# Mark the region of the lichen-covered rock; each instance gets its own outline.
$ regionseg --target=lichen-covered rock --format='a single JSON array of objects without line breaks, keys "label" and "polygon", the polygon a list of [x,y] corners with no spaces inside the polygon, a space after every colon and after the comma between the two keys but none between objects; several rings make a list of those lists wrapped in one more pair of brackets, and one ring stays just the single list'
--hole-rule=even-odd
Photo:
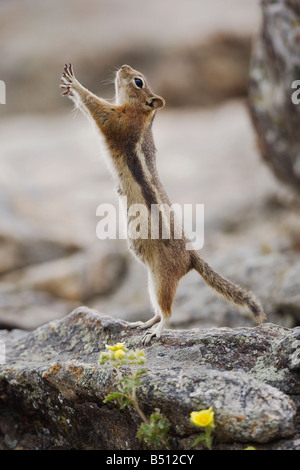
[{"label": "lichen-covered rock", "polygon": [[[286,445],[297,435],[296,418],[296,397],[299,392],[299,373],[300,365],[299,350],[300,328],[288,329],[268,323],[254,328],[218,328],[186,331],[166,330],[161,340],[153,342],[145,351],[147,372],[138,393],[140,406],[148,416],[157,407],[171,421],[170,440],[174,448],[189,449],[195,437],[196,431],[189,421],[189,412],[212,406],[215,412],[216,431],[214,444],[216,449],[228,444],[237,449],[251,442],[263,448]],[[114,402],[103,404],[103,398],[117,386],[115,370],[99,365],[98,359],[106,344],[125,341],[129,348],[140,348],[142,332],[130,329],[127,324],[85,308],[78,308],[62,319],[51,322],[29,333],[18,330],[0,332],[0,341],[6,347],[6,358],[0,369],[0,448],[127,449],[140,449],[146,446],[135,438],[140,421],[134,409],[128,408],[120,411]]]},{"label": "lichen-covered rock", "polygon": [[250,103],[251,113],[258,136],[259,145],[264,159],[278,178],[300,195],[300,136],[299,132],[300,120],[300,104],[292,101],[292,95],[296,90],[292,83],[300,79],[299,46],[300,29],[299,16],[299,2],[294,0],[262,0],[263,20],[262,31],[254,47],[252,59],[250,78]]}]

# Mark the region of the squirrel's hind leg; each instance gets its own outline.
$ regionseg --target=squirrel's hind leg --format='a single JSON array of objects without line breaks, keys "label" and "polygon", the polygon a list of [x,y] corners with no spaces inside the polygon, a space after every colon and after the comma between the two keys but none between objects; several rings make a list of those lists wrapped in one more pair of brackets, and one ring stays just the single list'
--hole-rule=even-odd
[{"label": "squirrel's hind leg", "polygon": [[141,342],[145,345],[148,345],[153,337],[160,338],[161,334],[172,314],[172,305],[178,283],[178,279],[171,279],[167,276],[157,276],[149,270],[149,291],[152,304],[156,313],[154,317],[145,324],[144,328],[154,327],[149,331],[145,332]]}]

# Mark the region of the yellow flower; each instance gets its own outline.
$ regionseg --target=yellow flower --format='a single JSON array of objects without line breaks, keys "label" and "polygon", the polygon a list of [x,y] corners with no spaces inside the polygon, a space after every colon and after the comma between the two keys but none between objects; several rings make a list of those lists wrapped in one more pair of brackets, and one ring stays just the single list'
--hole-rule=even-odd
[{"label": "yellow flower", "polygon": [[112,346],[106,345],[105,346],[106,348],[111,350],[113,351],[122,350],[124,348],[124,344],[126,343],[121,343],[119,342]]},{"label": "yellow flower", "polygon": [[119,349],[115,351],[115,357],[118,359],[122,359],[124,358],[126,354],[125,351],[121,350],[123,349]]},{"label": "yellow flower", "polygon": [[208,409],[199,411],[195,411],[191,412],[190,417],[192,423],[200,427],[207,427],[212,425],[214,420],[214,413],[212,410],[212,406]]}]

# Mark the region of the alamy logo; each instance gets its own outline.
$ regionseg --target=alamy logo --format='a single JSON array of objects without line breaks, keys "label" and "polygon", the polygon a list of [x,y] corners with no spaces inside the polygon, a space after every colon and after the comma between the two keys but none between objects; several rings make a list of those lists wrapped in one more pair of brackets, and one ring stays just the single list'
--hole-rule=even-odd
[{"label": "alamy logo", "polygon": [[[98,239],[124,239],[128,238],[133,239],[170,239],[172,236],[175,239],[182,239],[185,232],[190,240],[186,245],[186,250],[201,249],[204,243],[204,204],[196,204],[193,208],[193,204],[184,204],[183,208],[178,204],[169,205],[165,204],[158,205],[152,203],[150,214],[147,206],[140,204],[134,204],[128,207],[126,195],[119,198],[119,215],[116,209],[112,204],[102,204],[97,207],[96,215],[102,217],[97,225],[96,232]],[[127,224],[124,220],[124,213],[127,214]]]},{"label": "alamy logo", "polygon": [[291,98],[293,104],[298,105],[300,102],[300,96],[299,98],[300,92],[300,80],[296,80],[294,81],[293,81],[291,86],[294,90],[295,89],[297,90],[293,92]]},{"label": "alamy logo", "polygon": [[1,80],[0,81],[0,104],[6,104],[6,89],[5,82]]},{"label": "alamy logo", "polygon": [[6,347],[4,342],[0,340],[0,364],[5,364],[6,362]]}]

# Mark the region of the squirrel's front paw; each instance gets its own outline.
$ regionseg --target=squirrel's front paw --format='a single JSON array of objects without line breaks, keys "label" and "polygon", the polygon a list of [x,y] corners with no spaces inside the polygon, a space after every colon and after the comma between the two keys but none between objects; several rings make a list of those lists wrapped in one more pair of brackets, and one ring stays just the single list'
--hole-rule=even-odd
[{"label": "squirrel's front paw", "polygon": [[67,95],[72,96],[74,95],[72,91],[75,80],[76,80],[74,75],[73,68],[71,64],[65,64],[64,71],[64,72],[61,77],[61,82],[63,83],[59,86],[64,90],[62,94],[63,95]]}]

